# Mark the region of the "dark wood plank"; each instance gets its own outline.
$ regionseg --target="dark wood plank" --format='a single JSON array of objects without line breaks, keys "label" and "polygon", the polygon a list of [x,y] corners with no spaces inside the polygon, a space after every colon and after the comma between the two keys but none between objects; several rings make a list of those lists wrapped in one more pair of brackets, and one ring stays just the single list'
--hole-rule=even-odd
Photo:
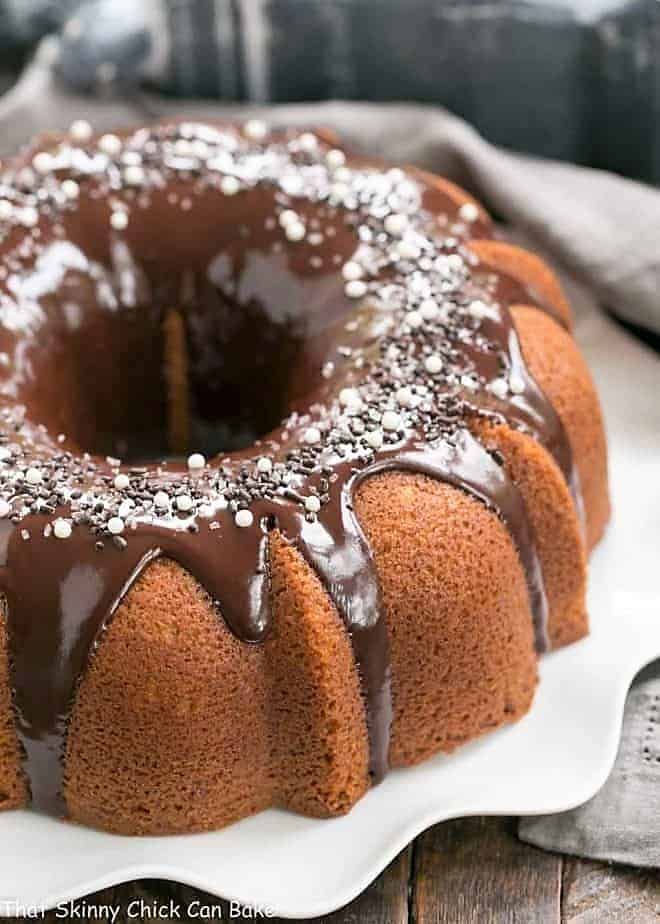
[{"label": "dark wood plank", "polygon": [[483,924],[487,922],[541,922],[549,924],[560,921],[561,873],[562,858],[522,844],[514,834],[514,821],[500,818],[473,818],[453,821],[436,826],[418,838],[413,853],[412,920],[419,924],[457,924]]},{"label": "dark wood plank", "polygon": [[621,866],[611,866],[603,863],[566,857],[564,861],[562,896],[562,923],[567,924],[604,924],[656,924],[660,918],[660,870],[645,871]]},{"label": "dark wood plank", "polygon": [[[123,924],[143,920],[157,920],[162,924],[193,920],[244,921],[266,920],[278,924],[279,919],[259,917],[255,914],[256,909],[237,909],[224,901],[192,888],[167,881],[146,880],[123,884],[100,891],[73,904],[82,912],[81,920],[110,920],[103,912],[103,906],[120,907],[120,913],[115,924]],[[408,924],[408,897],[411,866],[412,847],[408,847],[396,858],[369,888],[345,908],[327,917],[314,919],[314,924]],[[46,914],[44,920],[50,924],[65,919],[54,910]],[[18,924],[18,919],[9,919],[9,924]],[[158,918],[153,912],[158,909]]]}]

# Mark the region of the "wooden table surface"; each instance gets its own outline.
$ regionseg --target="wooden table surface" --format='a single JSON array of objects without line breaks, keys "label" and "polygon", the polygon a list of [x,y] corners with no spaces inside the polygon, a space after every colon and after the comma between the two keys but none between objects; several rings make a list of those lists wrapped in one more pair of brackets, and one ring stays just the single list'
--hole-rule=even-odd
[{"label": "wooden table surface", "polygon": [[[574,924],[657,924],[660,919],[660,871],[642,871],[555,855],[524,845],[515,836],[515,819],[469,818],[439,824],[416,839],[359,898],[342,910],[319,920],[326,924],[458,924],[484,924],[488,922],[541,922],[570,922]],[[121,907],[117,924],[137,919],[128,915],[129,903],[140,898],[150,906],[155,901],[166,905],[171,900],[181,908],[181,917],[167,915],[159,921],[191,920],[185,912],[190,902],[200,901],[210,920],[256,920],[248,911],[230,917],[230,909],[221,901],[190,888],[162,881],[141,881],[107,889],[86,898],[87,907],[109,904]],[[51,912],[44,919],[49,922],[64,919]],[[94,911],[89,911],[79,920],[94,920]]]}]

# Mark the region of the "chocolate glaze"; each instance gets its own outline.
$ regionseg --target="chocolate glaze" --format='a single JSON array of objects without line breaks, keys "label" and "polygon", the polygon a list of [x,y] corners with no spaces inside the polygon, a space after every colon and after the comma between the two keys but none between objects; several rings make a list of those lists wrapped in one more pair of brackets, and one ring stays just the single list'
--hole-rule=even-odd
[{"label": "chocolate glaze", "polygon": [[[346,298],[340,267],[356,252],[355,228],[322,203],[293,199],[308,227],[334,228],[334,236],[288,246],[273,215],[293,201],[267,183],[251,185],[238,196],[221,196],[216,185],[202,190],[186,219],[172,217],[200,180],[194,171],[151,188],[148,205],[122,235],[108,230],[108,204],[116,185],[81,198],[75,209],[41,219],[34,248],[18,259],[24,231],[13,229],[3,240],[0,255],[7,270],[1,304],[0,352],[8,357],[0,391],[7,422],[2,442],[28,446],[31,458],[41,459],[54,480],[58,465],[75,473],[71,485],[83,493],[91,483],[110,489],[118,471],[132,473],[136,499],[159,488],[204,493],[213,478],[235,479],[234,501],[219,505],[216,481],[204,517],[173,511],[136,516],[132,529],[113,539],[90,511],[88,526],[77,524],[65,542],[46,534],[56,518],[68,516],[67,506],[53,502],[45,514],[28,508],[2,523],[6,557],[0,570],[0,583],[7,596],[9,641],[17,726],[35,808],[65,815],[63,768],[68,717],[80,679],[103,631],[137,578],[154,559],[163,555],[179,563],[201,583],[232,632],[248,644],[266,640],[271,622],[268,555],[270,531],[276,530],[297,548],[319,577],[348,628],[362,685],[369,731],[373,780],[386,772],[392,709],[387,635],[373,557],[353,510],[352,494],[364,480],[395,469],[418,472],[460,487],[493,510],[508,527],[526,573],[538,650],[546,648],[547,605],[540,566],[522,496],[505,471],[464,426],[480,414],[521,427],[549,448],[579,502],[579,485],[561,420],[526,369],[508,305],[540,302],[532,292],[490,266],[497,312],[482,322],[484,338],[448,339],[448,349],[487,383],[503,372],[523,381],[520,392],[503,398],[482,391],[454,399],[455,420],[402,429],[380,448],[341,451],[340,439],[315,456],[306,455],[304,433],[317,410],[335,402],[342,386],[360,381],[348,357],[361,350],[368,368],[387,336],[387,310],[363,308]],[[160,318],[171,306],[183,306],[188,327],[192,386],[204,426],[211,426],[209,407],[219,419],[250,417],[260,430],[290,415],[258,443],[211,460],[202,486],[177,462],[137,471],[96,456],[86,460],[79,447],[112,452],[117,431],[134,458],[140,454],[131,444],[163,429],[162,391],[154,388],[163,364]],[[491,234],[485,215],[456,226],[456,203],[444,192],[423,184],[422,206],[444,233],[459,235],[445,250],[459,253],[465,239]],[[300,486],[256,487],[250,464],[264,453],[280,464],[294,455],[306,489],[323,500],[319,512],[306,512]],[[251,511],[255,523],[245,530],[234,525],[235,504]],[[23,327],[10,324],[14,305],[29,319]],[[473,277],[464,289],[473,298],[482,291]],[[155,137],[176,135],[176,126],[155,129]],[[256,368],[252,381],[236,379],[238,372]],[[281,381],[280,353],[291,372]],[[332,375],[320,374],[332,360]],[[237,416],[237,399],[246,403]]]}]

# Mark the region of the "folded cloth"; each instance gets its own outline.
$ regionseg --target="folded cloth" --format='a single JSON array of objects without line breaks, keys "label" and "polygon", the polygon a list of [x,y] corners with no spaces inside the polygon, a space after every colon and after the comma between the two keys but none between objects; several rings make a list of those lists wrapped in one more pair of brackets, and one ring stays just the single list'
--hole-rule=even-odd
[{"label": "folded cloth", "polygon": [[[57,40],[47,39],[17,85],[0,102],[0,144],[5,155],[45,128],[65,130],[74,119],[86,118],[102,130],[177,113],[192,117],[244,117],[259,115],[274,123],[333,127],[349,146],[378,154],[397,162],[412,162],[445,175],[468,187],[500,218],[515,229],[515,236],[534,245],[578,277],[590,295],[583,307],[577,297],[575,311],[588,328],[592,296],[624,318],[660,332],[660,262],[657,249],[660,238],[660,191],[602,172],[523,157],[498,148],[484,141],[470,126],[441,109],[417,105],[369,104],[335,102],[248,108],[140,95],[127,98],[92,99],[65,91],[52,70],[58,54]],[[629,695],[620,754],[611,779],[599,794],[582,809],[544,818],[524,820],[520,825],[523,837],[544,847],[642,865],[660,865],[660,743],[657,721],[660,708],[660,665]]]},{"label": "folded cloth", "polygon": [[551,850],[638,866],[660,867],[660,663],[656,663],[640,674],[627,699],[624,715],[622,735],[615,765],[607,781],[598,794],[585,804],[568,812],[522,819],[519,824],[519,836],[529,843]]}]

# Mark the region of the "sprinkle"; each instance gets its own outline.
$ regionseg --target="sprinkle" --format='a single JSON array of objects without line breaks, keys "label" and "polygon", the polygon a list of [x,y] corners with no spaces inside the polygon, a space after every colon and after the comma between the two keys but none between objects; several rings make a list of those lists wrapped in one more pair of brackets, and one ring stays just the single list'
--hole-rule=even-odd
[{"label": "sprinkle", "polygon": [[235,195],[240,191],[241,187],[240,181],[235,176],[227,175],[222,178],[220,185],[221,192],[227,196],[231,196]]},{"label": "sprinkle", "polygon": [[505,379],[501,378],[497,378],[490,383],[488,387],[491,392],[500,400],[504,400],[508,394],[508,385]]},{"label": "sprinkle", "polygon": [[303,240],[306,234],[306,227],[302,222],[298,221],[299,222],[291,222],[285,226],[285,236],[289,241],[296,242]]},{"label": "sprinkle", "polygon": [[120,473],[115,476],[114,482],[114,487],[118,490],[126,490],[130,485],[130,480],[128,475],[124,473]]},{"label": "sprinkle", "polygon": [[69,129],[69,133],[74,140],[82,142],[88,141],[92,137],[93,131],[92,127],[88,121],[80,119],[72,122]]},{"label": "sprinkle", "polygon": [[294,211],[290,209],[286,209],[280,213],[278,221],[281,227],[284,228],[291,224],[300,223],[300,218],[298,214]]},{"label": "sprinkle", "polygon": [[110,224],[113,229],[119,231],[126,229],[128,225],[128,215],[125,211],[119,210],[115,210],[111,212],[110,219]]},{"label": "sprinkle", "polygon": [[65,197],[70,200],[75,200],[79,195],[79,185],[75,180],[68,178],[63,180],[60,187]]},{"label": "sprinkle", "polygon": [[397,248],[399,257],[404,260],[417,260],[421,254],[420,248],[410,240],[401,240]]},{"label": "sprinkle", "polygon": [[352,406],[361,406],[362,400],[359,392],[356,388],[345,387],[339,393],[339,400],[341,404],[347,407]]},{"label": "sprinkle", "polygon": [[326,164],[331,170],[335,170],[345,164],[346,160],[345,153],[339,149],[330,149],[325,156]]},{"label": "sprinkle", "polygon": [[318,513],[321,508],[321,503],[319,498],[314,495],[309,495],[305,500],[305,507],[308,512],[313,513]]},{"label": "sprinkle", "polygon": [[481,320],[493,315],[493,309],[483,301],[479,300],[474,300],[468,305],[468,310],[472,317],[478,320]]},{"label": "sprinkle", "polygon": [[52,171],[54,166],[54,159],[51,154],[46,151],[39,151],[34,156],[32,160],[32,166],[37,173],[44,175]]},{"label": "sprinkle", "polygon": [[157,491],[154,497],[154,505],[159,508],[163,509],[168,507],[170,503],[170,499],[168,494],[164,491]]},{"label": "sprinkle", "polygon": [[356,279],[347,282],[344,288],[346,296],[350,298],[360,298],[366,295],[368,288],[367,284],[362,280]]},{"label": "sprinkle", "polygon": [[58,518],[53,522],[53,535],[58,539],[69,539],[72,533],[72,527],[70,522],[64,519]]},{"label": "sprinkle", "polygon": [[382,414],[381,424],[384,430],[391,431],[395,431],[399,429],[401,425],[401,418],[399,414],[391,410],[387,410]]},{"label": "sprinkle", "polygon": [[361,265],[355,261],[348,261],[343,265],[342,270],[343,278],[347,281],[353,281],[361,279],[364,274],[364,271]]},{"label": "sprinkle", "polygon": [[257,462],[257,471],[262,474],[269,474],[272,470],[272,462],[270,458],[266,457],[260,457]]},{"label": "sprinkle", "polygon": [[193,453],[187,458],[187,463],[189,470],[199,470],[203,469],[206,465],[206,459],[204,455],[200,453]]},{"label": "sprinkle", "polygon": [[34,467],[27,468],[25,475],[25,479],[27,483],[34,486],[40,484],[42,480],[42,474],[40,470]]},{"label": "sprinkle", "polygon": [[422,325],[424,320],[420,312],[414,310],[406,313],[405,319],[409,326],[413,328],[418,328]]},{"label": "sprinkle", "polygon": [[14,213],[14,208],[13,204],[9,201],[5,199],[0,199],[0,220],[6,221],[12,217]]},{"label": "sprinkle", "polygon": [[369,446],[375,449],[377,449],[381,447],[383,443],[383,435],[381,430],[378,429],[370,431],[366,434],[366,440]]},{"label": "sprinkle", "polygon": [[124,531],[125,525],[124,521],[118,516],[114,516],[109,519],[107,523],[107,530],[113,535],[120,535]]},{"label": "sprinkle", "polygon": [[243,134],[249,139],[253,141],[263,141],[268,133],[268,126],[264,121],[257,119],[251,119],[246,122],[243,127]]},{"label": "sprinkle", "polygon": [[253,514],[248,509],[242,509],[237,511],[234,518],[235,524],[239,527],[245,528],[249,527],[253,524],[254,520]]},{"label": "sprinkle", "polygon": [[212,517],[214,512],[212,505],[208,504],[201,504],[197,511],[197,515],[205,519],[208,519]]},{"label": "sprinkle", "polygon": [[128,165],[123,172],[123,180],[129,185],[134,186],[138,186],[144,183],[146,176],[143,167],[138,165]]},{"label": "sprinkle", "polygon": [[412,391],[408,386],[403,386],[396,391],[396,402],[403,407],[411,407],[414,401],[414,396]]},{"label": "sprinkle", "polygon": [[126,520],[131,513],[135,505],[133,499],[128,498],[120,504],[117,512],[117,516],[122,519]]},{"label": "sprinkle", "polygon": [[12,509],[11,505],[4,499],[0,499],[0,518],[6,518],[11,513]]},{"label": "sprinkle", "polygon": [[184,512],[189,512],[193,507],[193,500],[191,496],[186,494],[183,494],[176,497],[176,506],[179,511]]},{"label": "sprinkle", "polygon": [[317,427],[311,426],[306,429],[303,435],[304,442],[308,444],[313,445],[319,443],[321,439],[321,431]]},{"label": "sprinkle", "polygon": [[309,132],[305,132],[298,138],[297,142],[299,149],[307,153],[314,153],[316,150],[318,145],[318,141],[315,135]]},{"label": "sprinkle", "polygon": [[27,206],[20,211],[19,217],[20,223],[26,227],[33,227],[37,225],[39,218],[37,210],[33,207]]},{"label": "sprinkle", "polygon": [[111,157],[116,157],[121,153],[122,145],[121,139],[115,134],[108,133],[101,136],[98,141],[98,146],[101,151]]},{"label": "sprinkle", "polygon": [[424,359],[424,369],[430,374],[435,375],[441,372],[444,365],[442,358],[436,354],[431,354]]},{"label": "sprinkle", "polygon": [[471,202],[466,202],[459,208],[459,216],[463,221],[471,223],[475,221],[479,218],[479,210],[475,204]]},{"label": "sprinkle", "polygon": [[419,307],[419,311],[424,320],[434,320],[439,315],[439,309],[435,299],[427,298],[422,301]]},{"label": "sprinkle", "polygon": [[391,213],[385,218],[384,227],[387,233],[393,236],[402,236],[408,227],[408,218],[405,214],[399,213]]},{"label": "sprinkle", "polygon": [[509,388],[514,395],[519,395],[525,392],[526,387],[524,379],[518,373],[512,373],[509,377]]}]

